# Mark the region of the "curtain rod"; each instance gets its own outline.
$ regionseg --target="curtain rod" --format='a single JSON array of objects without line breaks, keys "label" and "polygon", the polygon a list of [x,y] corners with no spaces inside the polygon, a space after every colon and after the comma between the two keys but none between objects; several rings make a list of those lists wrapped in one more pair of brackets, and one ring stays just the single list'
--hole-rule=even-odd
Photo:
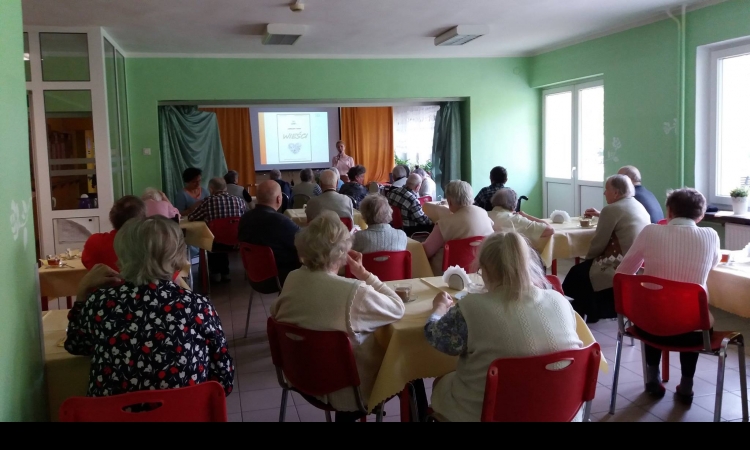
[{"label": "curtain rod", "polygon": [[337,100],[311,101],[293,100],[273,100],[249,101],[245,100],[213,101],[206,100],[186,101],[162,101],[158,102],[158,106],[189,106],[212,107],[247,107],[280,105],[287,106],[345,107],[408,106],[435,105],[444,102],[464,101],[466,98],[452,97],[450,98],[435,98],[405,99],[397,100],[393,99],[385,100],[361,100],[357,101]]}]

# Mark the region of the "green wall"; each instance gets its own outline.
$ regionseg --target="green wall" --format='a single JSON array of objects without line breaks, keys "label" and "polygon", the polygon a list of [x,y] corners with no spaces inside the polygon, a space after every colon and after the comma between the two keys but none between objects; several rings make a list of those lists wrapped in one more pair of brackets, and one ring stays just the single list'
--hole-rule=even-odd
[{"label": "green wall", "polygon": [[0,95],[0,150],[3,162],[0,166],[0,178],[4,187],[0,190],[0,207],[6,219],[0,221],[0,310],[3,314],[0,329],[0,391],[0,422],[42,420],[45,416],[44,400],[43,363],[40,334],[40,311],[35,264],[34,235],[31,200],[30,170],[27,113],[23,54],[21,0],[5,0],[0,2]]},{"label": "green wall", "polygon": [[[528,87],[528,58],[359,60],[314,60],[170,58],[127,58],[128,95],[133,171],[133,191],[137,193],[147,187],[161,185],[157,109],[158,101],[264,100],[337,101],[358,100],[462,97],[469,101],[462,112],[468,111],[469,136],[464,138],[470,147],[466,157],[469,167],[463,169],[476,190],[488,183],[489,171],[494,164],[507,167],[511,176],[510,184],[520,193],[532,199],[526,207],[529,212],[539,214],[541,209],[539,118],[540,114],[539,92]],[[152,156],[143,156],[141,148],[152,148]]]},{"label": "green wall", "polygon": [[[540,55],[532,59],[530,83],[536,88],[593,76],[603,76],[605,88],[605,158],[612,152],[612,156],[605,159],[605,174],[613,174],[621,165],[630,164],[640,167],[645,185],[664,203],[667,189],[677,187],[679,180],[679,129],[674,129],[675,119],[679,119],[679,69],[677,24],[670,19],[662,21]],[[750,0],[736,0],[705,8],[689,13],[687,19],[686,97],[685,184],[694,184],[695,130],[695,68],[697,46],[750,35]],[[613,145],[616,138],[619,143],[619,150]]]}]

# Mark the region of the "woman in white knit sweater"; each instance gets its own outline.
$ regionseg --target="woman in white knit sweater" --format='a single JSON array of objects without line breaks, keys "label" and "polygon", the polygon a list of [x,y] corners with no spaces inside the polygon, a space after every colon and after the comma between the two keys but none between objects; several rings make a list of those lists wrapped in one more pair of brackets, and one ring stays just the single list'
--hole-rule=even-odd
[{"label": "woman in white knit sweater", "polygon": [[385,251],[402,251],[406,250],[407,244],[407,237],[404,231],[392,228],[390,224],[392,220],[392,209],[384,196],[377,194],[370,194],[363,199],[360,204],[360,211],[364,220],[369,227],[365,230],[359,231],[354,234],[352,249],[361,253],[369,253]]},{"label": "woman in white knit sweater", "polygon": [[[719,261],[720,240],[715,230],[708,227],[698,227],[697,223],[701,221],[706,211],[706,201],[703,195],[695,189],[685,188],[669,192],[666,205],[669,222],[666,226],[648,225],[638,236],[617,270],[618,273],[635,274],[645,262],[644,274],[668,280],[698,284],[707,289],[706,285],[708,274]],[[693,396],[692,387],[699,353],[683,352],[680,356],[682,376],[680,385],[676,389],[676,399],[689,403]],[[645,353],[647,368],[646,392],[658,397],[664,397],[665,390],[660,377],[659,367],[662,351],[646,344]],[[654,342],[661,342],[667,345],[684,346],[703,345],[702,333],[696,332],[676,336],[658,337],[638,330]]]},{"label": "woman in white knit sweater", "polygon": [[[456,372],[448,374],[433,385],[432,409],[452,422],[480,422],[487,372],[490,365],[496,359],[542,355],[560,351],[581,348],[583,344],[576,333],[576,317],[569,301],[556,291],[546,288],[544,275],[525,239],[515,232],[494,234],[485,240],[479,252],[478,260],[484,282],[489,292],[484,294],[470,294],[455,305],[449,294],[441,293],[434,300],[434,310],[425,327],[425,335],[430,344],[443,353],[460,356]],[[581,421],[580,412],[576,420]]]},{"label": "woman in white knit sweater", "polygon": [[[295,245],[304,267],[289,274],[280,295],[272,304],[270,313],[275,320],[312,330],[327,331],[342,331],[348,334],[358,369],[363,399],[366,405],[385,352],[377,343],[373,334],[378,328],[399,320],[405,312],[404,304],[395,292],[364,268],[361,263],[361,254],[351,250],[351,235],[335,213],[325,210],[295,237]],[[331,405],[337,410],[336,421],[355,421],[360,416],[346,412],[358,411],[352,390],[347,388],[318,399]],[[349,265],[351,272],[357,279],[347,279],[337,275],[345,264]]]}]

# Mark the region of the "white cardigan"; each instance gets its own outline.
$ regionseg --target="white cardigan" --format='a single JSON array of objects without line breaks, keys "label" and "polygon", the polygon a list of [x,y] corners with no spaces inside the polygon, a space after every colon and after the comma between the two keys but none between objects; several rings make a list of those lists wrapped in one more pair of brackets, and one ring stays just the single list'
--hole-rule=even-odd
[{"label": "white cardigan", "polygon": [[[345,278],[323,271],[312,271],[304,267],[291,272],[286,280],[280,296],[273,302],[270,313],[275,320],[312,330],[325,331],[342,331],[348,334],[357,365],[360,379],[362,396],[366,406],[384,355],[384,349],[377,344],[374,333],[378,328],[394,322],[403,317],[405,310],[402,300],[386,285],[372,274],[365,282]],[[357,411],[353,389],[346,388],[320,399],[341,411]]]}]

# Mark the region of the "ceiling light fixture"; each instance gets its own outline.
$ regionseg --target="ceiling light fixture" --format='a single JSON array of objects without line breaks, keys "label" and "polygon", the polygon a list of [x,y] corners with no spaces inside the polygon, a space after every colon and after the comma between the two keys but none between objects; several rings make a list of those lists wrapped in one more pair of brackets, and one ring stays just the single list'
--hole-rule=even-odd
[{"label": "ceiling light fixture", "polygon": [[451,29],[435,38],[434,43],[435,46],[460,46],[472,41],[488,33],[489,31],[488,27],[483,25],[460,25]]},{"label": "ceiling light fixture", "polygon": [[306,31],[306,25],[284,24],[268,24],[266,28],[266,32],[263,38],[263,45],[294,45],[298,40]]}]

